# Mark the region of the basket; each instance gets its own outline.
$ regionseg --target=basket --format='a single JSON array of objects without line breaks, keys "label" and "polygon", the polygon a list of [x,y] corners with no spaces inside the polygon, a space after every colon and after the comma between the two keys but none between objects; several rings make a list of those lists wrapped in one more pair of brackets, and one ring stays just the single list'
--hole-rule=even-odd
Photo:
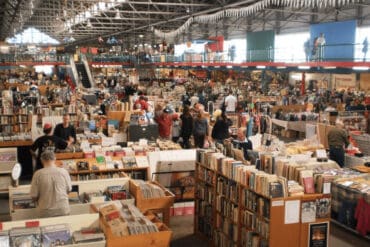
[{"label": "basket", "polygon": [[353,134],[352,133],[352,138],[354,139],[358,146],[358,147],[363,154],[367,156],[370,156],[370,135],[366,134],[359,135]]}]

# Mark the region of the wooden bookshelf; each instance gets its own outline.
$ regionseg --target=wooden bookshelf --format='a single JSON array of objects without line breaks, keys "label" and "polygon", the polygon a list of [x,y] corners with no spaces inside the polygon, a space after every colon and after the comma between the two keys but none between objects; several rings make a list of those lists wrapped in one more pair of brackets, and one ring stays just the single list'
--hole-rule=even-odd
[{"label": "wooden bookshelf", "polygon": [[[330,214],[326,217],[317,219],[315,214],[314,219],[307,223],[302,223],[302,204],[306,202],[312,202],[316,206],[316,201],[329,196],[320,194],[313,194],[293,197],[271,198],[253,190],[248,185],[242,184],[201,163],[197,162],[195,175],[196,181],[195,213],[194,226],[195,235],[208,239],[208,246],[263,246],[278,247],[282,246],[293,247],[304,247],[308,246],[309,236],[309,228],[311,223],[330,222]],[[295,205],[299,213],[298,220],[291,223],[286,221],[288,216],[286,211],[291,204]],[[329,234],[325,237],[329,240]]]},{"label": "wooden bookshelf", "polygon": [[[148,180],[150,172],[149,167],[131,167],[119,169],[106,169],[105,163],[97,163],[96,158],[71,159],[67,158],[68,159],[58,159],[56,162],[57,166],[63,167],[63,160],[72,160],[75,162],[79,162],[81,161],[89,163],[89,170],[79,170],[69,171],[70,175],[71,175],[71,179],[76,180],[80,180],[89,175],[94,175],[92,179],[100,179],[107,178],[107,175],[111,174],[115,176],[119,176],[123,173],[131,178],[135,179],[139,179]],[[112,160],[120,160],[122,157],[112,157]],[[93,169],[94,164],[98,169]]]}]

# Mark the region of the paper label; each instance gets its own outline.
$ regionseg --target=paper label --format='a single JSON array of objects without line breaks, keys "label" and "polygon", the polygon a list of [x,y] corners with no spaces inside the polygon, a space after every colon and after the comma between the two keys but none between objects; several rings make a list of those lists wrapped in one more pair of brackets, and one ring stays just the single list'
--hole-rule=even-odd
[{"label": "paper label", "polygon": [[278,200],[280,201],[272,201],[272,205],[271,203],[272,207],[279,206],[284,206],[284,201],[282,200]]},{"label": "paper label", "polygon": [[285,204],[285,217],[284,224],[290,224],[299,223],[300,213],[300,201],[298,200],[293,200],[289,201],[286,201]]},{"label": "paper label", "polygon": [[331,183],[327,182],[323,184],[323,194],[330,194],[331,192]]}]

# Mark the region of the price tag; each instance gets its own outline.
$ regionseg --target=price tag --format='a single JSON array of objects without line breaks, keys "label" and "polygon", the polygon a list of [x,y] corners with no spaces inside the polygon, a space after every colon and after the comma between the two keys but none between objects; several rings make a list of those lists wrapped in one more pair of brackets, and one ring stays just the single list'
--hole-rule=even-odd
[{"label": "price tag", "polygon": [[40,223],[39,221],[29,221],[25,223],[25,225],[27,228],[38,227],[39,227]]}]

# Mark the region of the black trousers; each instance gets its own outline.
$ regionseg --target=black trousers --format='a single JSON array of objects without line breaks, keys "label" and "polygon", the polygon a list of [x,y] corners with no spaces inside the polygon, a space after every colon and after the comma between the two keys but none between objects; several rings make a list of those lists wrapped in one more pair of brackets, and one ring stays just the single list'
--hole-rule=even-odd
[{"label": "black trousers", "polygon": [[186,149],[190,149],[191,147],[190,142],[189,138],[190,140],[190,136],[186,135],[182,135],[184,136],[181,136],[183,140],[182,145],[183,148]]},{"label": "black trousers", "polygon": [[193,135],[194,137],[194,143],[196,148],[203,148],[204,146],[205,135]]},{"label": "black trousers", "polygon": [[344,167],[345,159],[345,152],[343,148],[341,147],[336,147],[330,146],[329,153],[331,161],[332,160],[336,161],[340,167]]}]

